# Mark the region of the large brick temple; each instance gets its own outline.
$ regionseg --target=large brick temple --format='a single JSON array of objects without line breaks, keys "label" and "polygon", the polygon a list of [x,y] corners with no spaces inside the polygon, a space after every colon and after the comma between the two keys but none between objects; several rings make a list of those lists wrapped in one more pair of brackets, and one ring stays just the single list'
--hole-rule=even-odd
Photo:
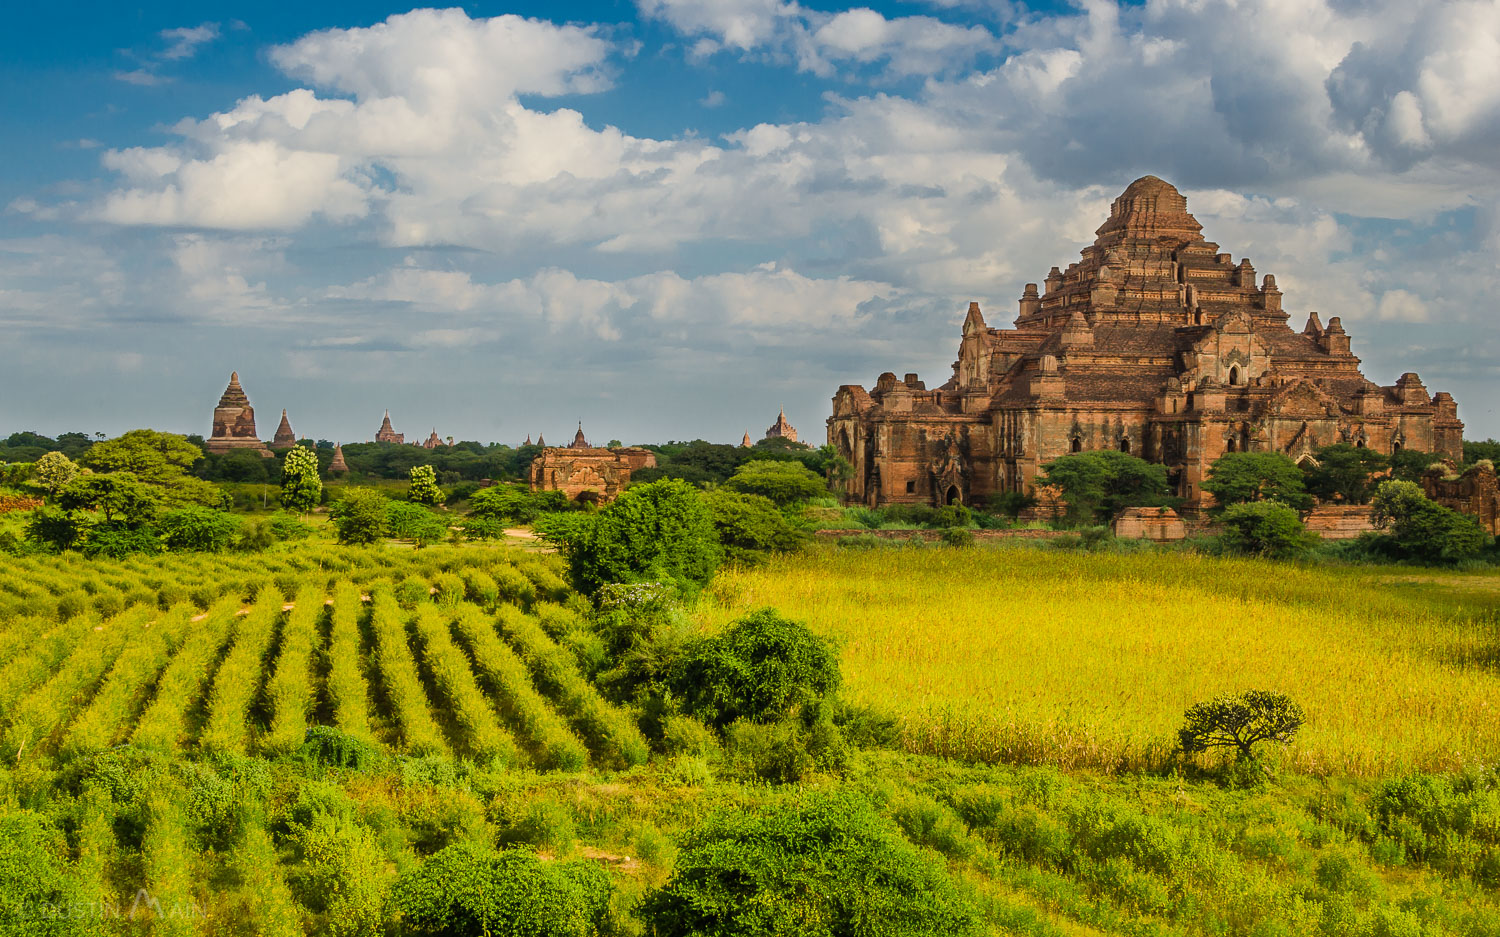
[{"label": "large brick temple", "polygon": [[1210,463],[1228,451],[1275,451],[1303,461],[1321,446],[1343,441],[1387,454],[1404,447],[1461,458],[1463,427],[1449,393],[1430,394],[1416,373],[1404,373],[1391,387],[1365,379],[1337,315],[1324,324],[1311,312],[1300,332],[1292,329],[1273,275],[1258,279],[1248,258],[1237,262],[1204,237],[1182,194],[1166,181],[1146,175],[1116,199],[1092,246],[1064,271],[1052,267],[1042,291],[1026,283],[1013,329],[989,328],[976,302],[970,304],[952,377],[932,391],[914,374],[883,373],[872,389],[844,384],[834,398],[827,439],[852,466],[844,495],[849,503],[981,503],[993,493],[1026,491],[1044,464],[1071,452],[1115,448],[1167,466],[1178,494],[1197,504]]}]

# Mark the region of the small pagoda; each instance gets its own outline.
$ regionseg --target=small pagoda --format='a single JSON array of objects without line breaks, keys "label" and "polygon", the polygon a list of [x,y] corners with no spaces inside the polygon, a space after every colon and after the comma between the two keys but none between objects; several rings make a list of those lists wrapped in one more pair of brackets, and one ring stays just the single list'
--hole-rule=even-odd
[{"label": "small pagoda", "polygon": [[765,439],[780,438],[785,439],[790,442],[798,442],[798,434],[794,427],[788,422],[783,409],[779,412],[777,420],[765,433]]},{"label": "small pagoda", "polygon": [[204,449],[210,454],[221,454],[240,449],[249,450],[267,458],[272,455],[258,436],[255,424],[254,411],[241,385],[236,371],[232,373],[229,383],[214,410],[211,435],[205,442]]},{"label": "small pagoda", "polygon": [[333,457],[328,468],[328,474],[331,476],[336,474],[341,475],[349,473],[349,469],[340,443],[336,444]]},{"label": "small pagoda", "polygon": [[284,407],[279,425],[270,444],[270,448],[274,450],[280,450],[294,448],[296,444],[297,438],[289,422],[287,412]]},{"label": "small pagoda", "polygon": [[399,444],[404,443],[404,434],[400,434],[395,432],[391,423],[388,408],[384,414],[382,423],[375,437],[375,441],[379,443],[392,443]]}]

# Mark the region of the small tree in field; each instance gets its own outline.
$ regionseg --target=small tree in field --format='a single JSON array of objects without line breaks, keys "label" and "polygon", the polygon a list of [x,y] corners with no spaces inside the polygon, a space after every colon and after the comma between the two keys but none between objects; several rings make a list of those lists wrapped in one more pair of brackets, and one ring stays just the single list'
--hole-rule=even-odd
[{"label": "small tree in field", "polygon": [[421,465],[411,467],[408,500],[413,503],[424,505],[436,505],[442,502],[443,494],[437,483],[436,471],[432,465]]},{"label": "small tree in field", "polygon": [[283,462],[280,501],[283,507],[299,514],[305,514],[319,502],[322,492],[322,484],[319,474],[318,459],[315,450],[298,446],[288,451]]},{"label": "small tree in field", "polygon": [[1294,556],[1314,544],[1318,538],[1308,532],[1296,511],[1276,501],[1255,501],[1230,505],[1223,512],[1220,519],[1224,529],[1221,540],[1226,547],[1235,553],[1272,558],[1284,558]]},{"label": "small tree in field", "polygon": [[55,495],[57,491],[72,482],[80,473],[79,467],[63,453],[55,451],[42,455],[35,464],[35,481],[46,489],[49,495]]},{"label": "small tree in field", "polygon": [[1284,694],[1261,690],[1251,690],[1240,694],[1221,696],[1209,701],[1196,703],[1185,712],[1184,724],[1178,733],[1182,752],[1193,754],[1217,748],[1234,748],[1239,761],[1249,761],[1254,759],[1254,745],[1267,741],[1289,744],[1305,722],[1305,714],[1301,707]]},{"label": "small tree in field", "polygon": [[1214,495],[1221,505],[1265,501],[1277,501],[1299,510],[1311,508],[1313,499],[1306,493],[1303,472],[1290,458],[1278,452],[1232,452],[1221,456],[1211,464],[1209,477],[1203,481],[1202,488]]},{"label": "small tree in field", "polygon": [[337,531],[339,543],[347,544],[368,544],[377,542],[385,533],[387,499],[377,490],[366,488],[350,488],[342,499],[331,506],[330,515]]}]

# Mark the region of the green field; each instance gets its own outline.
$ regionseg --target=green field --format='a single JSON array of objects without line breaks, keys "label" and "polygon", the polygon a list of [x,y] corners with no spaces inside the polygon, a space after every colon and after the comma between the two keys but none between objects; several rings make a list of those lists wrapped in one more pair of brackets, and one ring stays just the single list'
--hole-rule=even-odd
[{"label": "green field", "polygon": [[[437,853],[456,844],[529,849],[546,865],[593,864],[609,879],[608,914],[577,934],[647,935],[641,900],[670,880],[695,831],[712,815],[776,815],[810,795],[852,794],[951,876],[988,934],[1484,936],[1500,935],[1500,793],[1493,708],[1496,578],[1417,571],[1313,568],[1167,554],[1099,555],[1032,549],[812,550],[751,570],[722,570],[691,614],[713,629],[744,609],[772,605],[841,639],[850,751],[794,784],[768,784],[736,734],[656,735],[651,707],[609,702],[589,674],[598,666],[590,605],[566,586],[556,557],[476,545],[417,550],[299,544],[252,555],[171,554],[112,561],[67,556],[18,558],[0,570],[0,935],[415,935],[393,895]],[[1309,726],[1274,778],[1249,789],[1225,787],[1165,749],[1187,702],[1246,685],[1286,690],[1308,708]],[[883,741],[860,706],[896,715],[900,735]]]},{"label": "green field", "polygon": [[751,608],[772,605],[841,642],[848,691],[854,699],[898,716],[909,749],[989,762],[1040,763],[1104,770],[1159,768],[1169,760],[1184,709],[1195,701],[1252,688],[1284,691],[1305,706],[1309,723],[1285,758],[1296,770],[1319,775],[1379,775],[1408,770],[1441,771],[1500,761],[1500,575],[1372,567],[1313,567],[1177,553],[1094,554],[1020,548],[951,550],[925,549],[823,550],[778,558],[758,568],[720,573],[702,617],[710,626]]}]

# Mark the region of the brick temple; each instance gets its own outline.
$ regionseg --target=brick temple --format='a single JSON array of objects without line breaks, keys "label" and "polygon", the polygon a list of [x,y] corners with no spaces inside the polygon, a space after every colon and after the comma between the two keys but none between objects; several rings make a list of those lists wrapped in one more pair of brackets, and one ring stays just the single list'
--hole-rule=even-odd
[{"label": "brick temple", "polygon": [[1166,466],[1177,493],[1191,504],[1203,503],[1201,484],[1215,458],[1233,451],[1277,451],[1301,461],[1323,446],[1343,441],[1389,454],[1405,447],[1461,459],[1463,425],[1449,393],[1431,394],[1414,372],[1384,387],[1365,378],[1339,318],[1309,313],[1300,332],[1292,329],[1273,275],[1258,278],[1248,258],[1237,262],[1206,239],[1176,187],[1149,175],[1130,184],[1077,262],[1049,272],[1042,291],[1026,283],[1012,329],[990,328],[976,302],[969,306],[951,379],[930,391],[916,374],[882,373],[871,390],[846,384],[835,394],[827,439],[853,467],[844,494],[849,503],[982,503],[990,494],[1027,491],[1043,465],[1067,453],[1114,448]]},{"label": "brick temple", "polygon": [[210,437],[205,441],[204,448],[208,453],[220,454],[239,449],[247,449],[265,457],[273,455],[264,443],[258,438],[253,407],[241,385],[237,372],[232,372],[230,380],[214,410]]},{"label": "brick temple", "polygon": [[[656,466],[655,454],[646,449],[635,447],[594,447],[587,440],[580,423],[572,443],[565,447],[546,447],[532,462],[528,471],[528,484],[533,491],[552,490],[563,491],[571,500],[590,499],[603,503],[613,500],[628,486],[632,472]],[[545,445],[540,435],[537,443]]]}]

